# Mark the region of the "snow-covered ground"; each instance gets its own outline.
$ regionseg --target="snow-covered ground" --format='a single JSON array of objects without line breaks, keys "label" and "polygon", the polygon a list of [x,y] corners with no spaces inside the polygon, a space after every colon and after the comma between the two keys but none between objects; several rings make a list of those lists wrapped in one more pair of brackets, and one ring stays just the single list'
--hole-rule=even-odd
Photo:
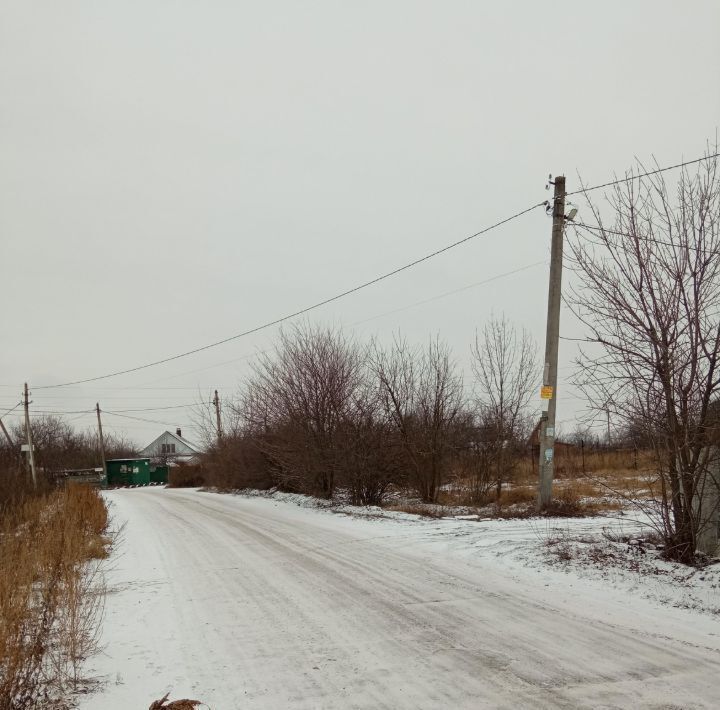
[{"label": "snow-covered ground", "polygon": [[105,653],[90,659],[87,670],[105,682],[101,691],[81,699],[82,710],[140,710],[170,690],[172,698],[198,698],[214,710],[303,708],[714,708],[720,705],[720,631],[718,576],[712,569],[679,577],[670,566],[655,573],[645,555],[634,572],[603,558],[585,563],[575,549],[567,562],[548,552],[547,539],[574,538],[567,545],[583,548],[585,536],[619,524],[632,533],[633,525],[598,519],[559,521],[510,521],[428,520],[397,513],[388,515],[372,509],[356,515],[348,508],[313,507],[296,498],[239,496],[166,489],[131,489],[107,492],[116,526],[125,524],[123,538],[113,554],[104,628]]}]

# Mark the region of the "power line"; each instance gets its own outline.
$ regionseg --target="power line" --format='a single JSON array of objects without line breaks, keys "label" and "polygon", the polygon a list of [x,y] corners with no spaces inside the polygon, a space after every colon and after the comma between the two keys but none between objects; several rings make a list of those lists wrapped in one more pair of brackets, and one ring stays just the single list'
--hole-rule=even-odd
[{"label": "power line", "polygon": [[586,229],[590,231],[596,231],[640,240],[680,249],[688,249],[710,255],[720,255],[720,250],[692,246],[688,244],[686,245],[675,242],[661,240],[653,237],[629,233],[616,230],[608,229],[602,226],[593,226],[580,222],[572,221],[573,226]]},{"label": "power line", "polygon": [[[120,400],[124,402],[129,401],[131,406],[150,406],[143,403],[156,401],[158,396],[161,396],[169,402],[174,399],[183,401],[187,401],[187,393],[182,395],[170,395],[163,393],[159,395],[157,393],[140,396],[136,396],[132,394],[124,395],[120,394],[112,395],[99,395],[103,401],[115,401]],[[33,400],[38,406],[53,406],[58,401],[97,399],[97,393],[92,395],[69,394],[65,395],[61,394],[49,395],[41,393]],[[5,402],[2,406],[6,406],[9,402]],[[227,390],[231,386],[226,386]]]},{"label": "power line", "polygon": [[0,416],[0,420],[6,416],[22,405],[22,402],[18,402],[17,404],[9,409],[3,414]]},{"label": "power line", "polygon": [[[127,409],[119,409],[109,413],[145,412],[160,411],[178,409],[186,409],[198,406],[198,401],[181,405],[172,405],[156,407],[133,408]],[[69,410],[47,409],[35,409],[32,414],[33,416],[50,415],[81,415],[92,414],[96,411],[94,409],[86,410]]]},{"label": "power line", "polygon": [[400,312],[444,298],[467,290],[475,287],[487,284],[543,264],[547,264],[547,261],[543,260],[526,265],[518,268],[495,276],[463,287],[439,294],[435,296],[389,311],[359,321],[353,322],[353,326],[360,325],[373,320]]},{"label": "power line", "polygon": [[584,193],[624,183],[676,169],[720,157],[720,153],[716,153],[709,155],[657,169],[636,175],[632,175],[601,184],[583,188],[572,192],[566,192],[565,197]]},{"label": "power line", "polygon": [[[198,368],[158,378],[148,382],[161,382],[208,370],[249,359],[267,353],[271,348],[260,350],[253,353],[246,354],[220,363],[216,363]],[[238,386],[237,383],[223,386],[223,389],[232,389]],[[216,386],[215,385],[209,385],[205,388],[210,389]],[[154,389],[151,386],[147,389]]]},{"label": "power line", "polygon": [[[185,409],[197,406],[198,402],[188,403],[189,404],[138,408],[120,409],[114,411],[122,413],[129,412],[134,412],[159,411],[177,409]],[[90,414],[94,413],[95,409],[85,410],[69,410],[47,409],[36,409],[32,411],[36,415],[55,415]]]},{"label": "power line", "polygon": [[35,389],[49,389],[93,382],[135,372],[183,358],[221,345],[258,332],[282,323],[369,287],[418,265],[512,221],[540,207],[544,206],[545,202],[532,205],[473,234],[377,277],[309,306],[264,324],[212,343],[172,356],[138,366],[101,375],[52,385],[35,386]]},{"label": "power line", "polygon": [[[546,261],[538,261],[468,285],[463,287],[439,294],[430,298],[421,300],[414,303],[355,322],[351,325],[359,325],[383,317],[407,310],[414,307],[425,304],[483,285],[505,278],[546,263]],[[248,359],[254,356],[264,354],[268,350],[264,350],[222,362],[170,376],[162,379],[169,379],[180,376],[210,369]],[[194,390],[198,387],[145,387],[125,387],[114,388],[120,390],[131,390],[182,389]],[[151,407],[146,410],[117,410],[120,411],[150,411]],[[232,388],[237,385],[232,385],[225,388]],[[195,403],[187,406],[195,406]],[[111,388],[100,388],[104,389],[113,389]]]},{"label": "power line", "polygon": [[[395,269],[340,293],[282,317],[215,342],[168,357],[138,366],[101,375],[52,385],[38,386],[34,389],[50,389],[93,382],[135,372],[190,356],[275,326],[350,295],[398,274],[491,231],[524,215],[539,207],[547,205],[547,200],[526,208],[475,233]],[[680,168],[715,158],[720,157],[720,152],[676,164],[596,185],[563,194],[563,199],[568,196],[585,193]]]},{"label": "power line", "polygon": [[[200,403],[196,402],[185,404],[156,407],[152,407],[129,409],[119,409],[115,412],[133,412],[156,411],[176,409],[185,409],[191,407],[195,407]],[[207,402],[207,404],[211,404],[211,402]],[[205,402],[200,404],[206,404]]]},{"label": "power line", "polygon": [[[91,388],[93,393],[101,392],[101,393],[118,391],[122,392],[129,391],[147,390],[151,391],[162,390],[191,390],[195,391],[205,389],[211,389],[215,387],[229,388],[235,386],[235,384],[217,384],[213,383],[208,385],[177,386],[140,386],[96,387]],[[41,396],[45,397],[56,396],[61,397],[74,396],[78,397],[86,395],[54,395],[42,394]],[[108,394],[102,396],[107,397],[121,396],[119,395]]]},{"label": "power line", "polygon": [[116,412],[105,410],[103,410],[103,414],[107,414],[118,417],[139,421],[152,423],[156,424],[160,424],[166,426],[176,426],[176,423],[167,422],[151,419],[140,417],[133,416]]},{"label": "power line", "polygon": [[90,409],[76,409],[72,410],[64,409],[33,409],[31,416],[36,417],[58,414],[92,414],[94,410]]}]

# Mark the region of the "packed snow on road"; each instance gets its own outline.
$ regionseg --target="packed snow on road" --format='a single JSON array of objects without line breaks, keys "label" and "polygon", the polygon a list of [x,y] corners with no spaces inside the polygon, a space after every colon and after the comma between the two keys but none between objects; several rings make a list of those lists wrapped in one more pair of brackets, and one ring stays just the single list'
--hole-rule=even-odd
[{"label": "packed snow on road", "polygon": [[608,567],[553,563],[547,542],[563,535],[574,538],[607,528],[632,530],[633,524],[598,518],[565,521],[431,520],[369,508],[352,515],[347,508],[318,508],[283,497],[245,496],[170,489],[128,489],[107,492],[115,527],[122,529],[107,570],[108,593],[103,633],[104,651],[88,661],[88,673],[99,681],[98,689],[80,700],[82,710],[144,708],[162,696],[199,699],[214,710],[308,708],[715,708],[720,694],[720,593],[710,572],[692,589],[661,570],[656,576]]}]

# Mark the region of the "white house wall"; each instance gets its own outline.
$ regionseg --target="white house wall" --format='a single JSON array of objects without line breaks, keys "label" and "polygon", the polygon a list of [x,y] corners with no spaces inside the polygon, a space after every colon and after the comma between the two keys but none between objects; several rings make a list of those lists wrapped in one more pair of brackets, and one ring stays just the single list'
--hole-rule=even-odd
[{"label": "white house wall", "polygon": [[[141,455],[148,457],[171,456],[192,456],[198,453],[196,450],[185,444],[182,440],[168,432],[165,432],[154,441],[141,451]],[[175,449],[172,453],[169,448],[163,453],[163,444],[170,447],[175,444]]]}]

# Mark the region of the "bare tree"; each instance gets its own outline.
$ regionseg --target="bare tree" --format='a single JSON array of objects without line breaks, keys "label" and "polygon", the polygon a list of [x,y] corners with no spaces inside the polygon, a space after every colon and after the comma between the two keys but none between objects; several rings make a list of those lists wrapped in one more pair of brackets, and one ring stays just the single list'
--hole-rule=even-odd
[{"label": "bare tree", "polygon": [[285,487],[296,488],[326,497],[332,496],[341,459],[339,433],[344,422],[351,417],[353,406],[363,382],[363,357],[359,348],[339,331],[305,325],[281,332],[280,341],[273,353],[262,356],[254,367],[254,375],[248,384],[243,409],[248,424],[256,434],[259,445],[274,463],[279,480]]},{"label": "bare tree", "polygon": [[[191,412],[191,419],[200,441],[206,450],[215,449],[218,445],[217,418],[214,404],[211,400],[211,393],[204,393],[198,388],[194,406]],[[232,398],[228,398],[223,400],[223,406],[221,410],[221,423],[223,435],[229,439],[244,435],[245,422],[241,412],[242,408],[238,401]]]},{"label": "bare tree", "polygon": [[[197,434],[198,442],[202,444],[206,450],[210,449],[217,444],[218,439],[215,412],[209,396],[198,389],[193,408],[191,409],[190,416],[193,426]],[[222,414],[226,414],[226,409]]]},{"label": "bare tree", "polygon": [[658,466],[656,522],[665,537],[669,556],[689,563],[694,557],[700,520],[695,511],[708,470],[711,405],[720,390],[720,318],[720,185],[717,158],[708,158],[691,174],[685,169],[672,192],[662,173],[618,184],[608,198],[613,216],[607,225],[598,207],[587,201],[598,228],[580,225],[569,245],[577,281],[567,300],[589,329],[590,347],[582,354],[579,382],[599,410],[609,402],[615,403],[614,417],[636,428],[642,423],[644,438],[653,444]]},{"label": "bare tree", "polygon": [[[97,432],[94,427],[82,432],[74,429],[71,423],[59,416],[53,415],[42,415],[32,418],[31,424],[38,468],[48,473],[66,469],[92,467],[100,464],[100,451]],[[105,433],[105,450],[107,458],[113,458],[137,455],[137,445],[122,436]],[[8,460],[17,458],[17,452],[10,448],[6,450],[0,441],[0,459]],[[12,429],[15,442],[24,440],[24,425],[19,423]]]},{"label": "bare tree", "polygon": [[116,433],[110,434],[104,434],[106,458],[132,458],[139,454],[140,448],[137,443],[127,438],[125,435]]},{"label": "bare tree", "polygon": [[472,349],[472,368],[476,381],[479,416],[479,441],[477,446],[487,466],[492,470],[491,476],[499,499],[503,483],[509,480],[517,458],[516,454],[520,439],[528,433],[529,414],[528,407],[539,380],[535,343],[529,333],[523,330],[519,334],[504,316],[498,318],[492,317],[484,327],[481,334],[477,334]]},{"label": "bare tree", "polygon": [[447,477],[448,459],[452,449],[453,427],[460,414],[462,402],[462,381],[451,358],[449,349],[437,340],[432,341],[422,350],[409,347],[404,340],[397,338],[391,348],[383,350],[376,345],[373,360],[373,368],[379,384],[382,406],[386,421],[396,429],[406,455],[412,481],[424,502],[436,502],[442,483]]}]

